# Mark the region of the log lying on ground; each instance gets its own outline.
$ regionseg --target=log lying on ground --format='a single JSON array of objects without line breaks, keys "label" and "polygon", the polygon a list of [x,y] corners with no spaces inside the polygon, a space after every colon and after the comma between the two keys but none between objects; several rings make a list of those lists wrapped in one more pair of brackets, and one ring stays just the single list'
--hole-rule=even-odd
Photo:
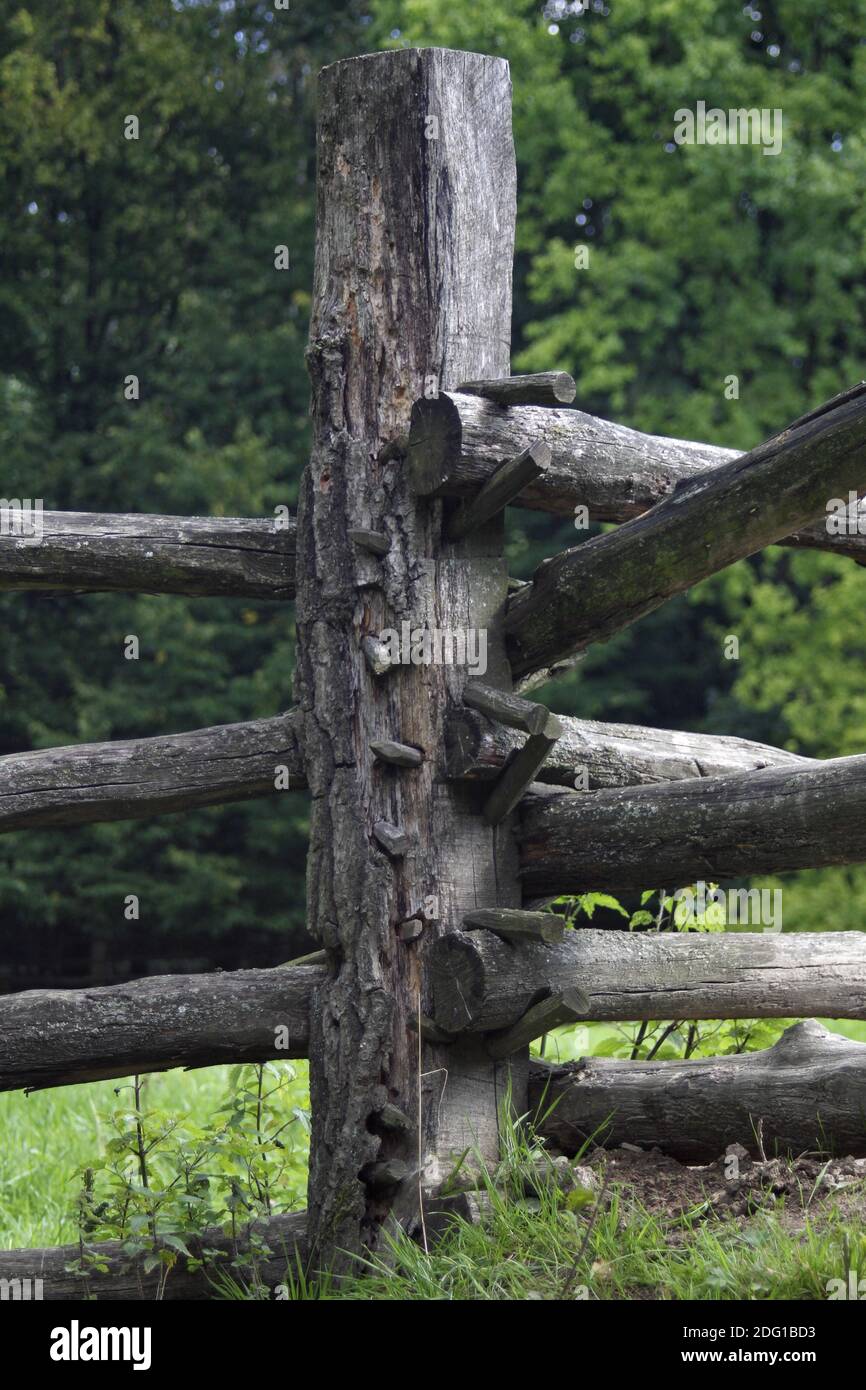
[{"label": "log lying on ground", "polygon": [[[442,392],[436,401],[418,401],[413,409],[409,446],[409,464],[415,489],[423,495],[472,497],[503,461],[539,441],[550,446],[552,464],[515,499],[515,505],[572,517],[578,505],[587,507],[590,521],[625,522],[643,514],[688,480],[743,456],[737,450],[650,435],[573,410],[518,406],[505,408],[472,395]],[[781,540],[782,544],[822,549],[866,563],[866,534],[828,535],[824,508],[829,492],[809,522]]]},{"label": "log lying on ground", "polygon": [[0,833],[39,826],[58,826],[138,818],[272,795],[279,791],[306,787],[297,735],[294,711],[273,718],[208,728],[170,736],[62,747],[8,755],[0,759]]},{"label": "log lying on ground", "polygon": [[[559,715],[562,732],[535,777],[538,782],[574,788],[580,776],[582,789],[591,790],[746,772],[773,766],[815,766],[814,761],[790,752],[740,738],[700,734],[576,719]],[[455,711],[446,729],[447,776],[457,779],[489,780],[497,776],[510,755],[525,742],[525,735],[469,708]]]},{"label": "log lying on ground", "polygon": [[539,1133],[571,1156],[594,1134],[598,1144],[613,1148],[625,1142],[648,1148],[656,1147],[683,1162],[714,1162],[735,1142],[759,1157],[758,1126],[767,1157],[814,1152],[866,1156],[866,1045],[831,1033],[813,1019],[790,1027],[772,1048],[750,1054],[679,1061],[638,1062],[591,1057],[560,1066],[533,1061],[530,1072],[530,1104],[539,1117]]},{"label": "log lying on ground", "polygon": [[42,539],[37,542],[11,534],[0,534],[0,590],[33,590],[53,593],[123,591],[269,599],[293,599],[295,591],[295,518],[290,518],[282,530],[275,529],[275,519],[125,515],[44,511],[41,515]]},{"label": "log lying on ground", "polygon": [[[237,1242],[218,1227],[208,1229],[201,1237],[190,1236],[186,1240],[191,1256],[204,1259],[204,1267],[189,1273],[185,1256],[179,1255],[163,1286],[160,1268],[145,1274],[143,1266],[148,1252],[134,1258],[123,1253],[120,1241],[97,1242],[86,1248],[109,1267],[104,1273],[94,1272],[83,1275],[68,1270],[79,1262],[82,1254],[78,1245],[0,1251],[0,1280],[9,1282],[9,1298],[41,1298],[45,1301],[154,1301],[205,1301],[217,1296],[215,1285],[222,1272],[247,1286],[254,1283],[272,1290],[287,1281],[287,1270],[296,1276],[298,1259],[306,1260],[306,1212],[278,1215],[240,1227]],[[262,1240],[272,1253],[257,1256],[254,1275],[247,1262],[234,1270],[231,1265],[236,1256],[249,1251],[251,1232],[255,1234],[257,1249]],[[42,1280],[40,1293],[34,1292],[34,1280]]]},{"label": "log lying on ground", "polygon": [[308,1009],[313,990],[326,976],[323,967],[298,966],[289,968],[148,977],[125,984],[80,990],[35,990],[0,996],[0,1090],[37,1089],[175,1068],[307,1057],[309,1034]]},{"label": "log lying on ground", "polygon": [[526,897],[594,890],[624,891],[664,885],[672,890],[700,880],[714,881],[866,861],[866,755],[704,779],[692,779],[656,785],[605,790],[590,795],[532,788],[521,804],[521,873]]},{"label": "log lying on ground", "polygon": [[587,1020],[657,1020],[812,1016],[866,1018],[866,934],[858,932],[798,933],[624,933],[589,929],[569,932],[560,944],[503,942],[491,932],[453,933],[438,940],[432,950],[433,1022],[453,1034],[462,1030],[490,1032],[511,1027],[538,1001],[577,986],[588,996]]},{"label": "log lying on ground", "polygon": [[866,471],[866,386],[860,385],[745,455],[697,476],[648,513],[607,534],[565,552],[539,567],[530,586],[513,594],[504,622],[510,659],[515,678],[527,676],[609,637],[706,577],[776,541],[805,524],[825,508],[828,500],[858,487]]}]

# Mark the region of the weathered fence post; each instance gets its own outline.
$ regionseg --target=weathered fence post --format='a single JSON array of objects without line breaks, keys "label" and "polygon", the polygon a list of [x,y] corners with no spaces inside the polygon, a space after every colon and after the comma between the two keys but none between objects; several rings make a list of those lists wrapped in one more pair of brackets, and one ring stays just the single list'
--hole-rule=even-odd
[{"label": "weathered fence post", "polygon": [[[317,252],[308,362],[312,379],[314,447],[302,484],[297,533],[297,693],[311,806],[308,925],[328,953],[329,972],[314,1001],[311,1020],[312,1147],[309,1195],[312,1264],[345,1270],[361,1247],[375,1248],[384,1222],[418,1230],[421,1189],[435,1191],[459,1153],[475,1143],[488,1158],[496,1156],[496,1113],[506,1090],[506,1070],[489,1059],[481,1041],[432,1045],[421,1020],[429,1010],[424,960],[435,937],[459,927],[464,912],[520,903],[511,825],[487,826],[480,813],[485,791],[444,780],[445,720],[466,680],[467,666],[422,659],[394,664],[377,640],[387,628],[401,635],[424,627],[479,640],[475,670],[489,684],[511,689],[499,622],[507,593],[500,517],[453,545],[442,541],[442,504],[414,496],[403,456],[412,400],[472,380],[508,375],[515,189],[508,64],[494,57],[432,49],[375,54],[334,64],[319,79]],[[387,740],[420,749],[420,767],[389,764],[370,748]],[[360,531],[387,537],[374,551],[351,535]]]}]

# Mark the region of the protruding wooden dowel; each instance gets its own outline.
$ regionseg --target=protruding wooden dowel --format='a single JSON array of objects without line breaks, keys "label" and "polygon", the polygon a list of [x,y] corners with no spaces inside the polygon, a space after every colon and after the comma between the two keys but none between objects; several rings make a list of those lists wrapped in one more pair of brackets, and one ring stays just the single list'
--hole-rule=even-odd
[{"label": "protruding wooden dowel", "polygon": [[501,405],[526,405],[557,406],[570,403],[575,399],[576,387],[573,378],[565,372],[545,372],[541,373],[514,376],[506,378],[465,382],[454,389],[459,392],[479,396]]},{"label": "protruding wooden dowel", "polygon": [[397,932],[399,939],[404,942],[410,942],[418,939],[422,934],[424,927],[424,921],[420,917],[416,917],[405,920],[398,925]]},{"label": "protruding wooden dowel", "polygon": [[373,827],[373,835],[377,842],[386,852],[390,857],[395,859],[404,857],[411,845],[411,840],[401,829],[385,821],[379,821]]},{"label": "protruding wooden dowel", "polygon": [[560,917],[553,913],[526,911],[518,909],[483,909],[464,915],[463,926],[466,931],[488,930],[505,940],[533,940],[551,944],[562,941],[566,930]]},{"label": "protruding wooden dowel", "polygon": [[423,754],[415,747],[394,741],[385,740],[383,741],[372,741],[369,745],[377,759],[388,764],[406,768],[417,768],[423,763]]},{"label": "protruding wooden dowel", "polygon": [[393,665],[387,646],[377,638],[369,635],[362,639],[362,647],[368,666],[377,677],[386,673]]},{"label": "protruding wooden dowel", "polygon": [[413,1126],[412,1121],[399,1107],[390,1102],[386,1102],[375,1114],[376,1121],[381,1128],[388,1131],[404,1133],[412,1131]]},{"label": "protruding wooden dowel", "polygon": [[548,445],[538,441],[518,455],[503,462],[483,486],[475,497],[457,506],[446,527],[446,538],[450,541],[457,541],[483,525],[498,514],[550,465],[551,451]]},{"label": "protruding wooden dowel", "polygon": [[[422,1014],[420,1020],[420,1036],[424,1042],[441,1045],[453,1043],[458,1035],[438,1025],[427,1016]],[[414,1032],[418,1031],[418,1023],[415,1017],[410,1017],[407,1021],[408,1028]]]},{"label": "protruding wooden dowel", "polygon": [[376,1191],[387,1190],[398,1186],[408,1178],[412,1171],[407,1163],[395,1158],[384,1160],[375,1161],[364,1165],[359,1174],[362,1182],[369,1188]]},{"label": "protruding wooden dowel", "polygon": [[591,1006],[588,996],[579,987],[571,987],[544,1000],[530,1008],[511,1028],[500,1034],[491,1035],[487,1042],[487,1050],[491,1057],[498,1059],[504,1058],[521,1049],[540,1036],[554,1028],[578,1019],[587,1017]]},{"label": "protruding wooden dowel", "polygon": [[521,749],[513,755],[501,773],[485,803],[483,810],[485,820],[492,825],[499,824],[515,807],[545,761],[550,751],[563,731],[563,726],[555,715],[549,714],[544,730],[540,733],[531,735]]},{"label": "protruding wooden dowel", "polygon": [[285,968],[301,966],[314,966],[322,965],[327,963],[327,952],[323,949],[319,949],[309,953],[298,957],[283,963],[278,968]]},{"label": "protruding wooden dowel", "polygon": [[348,534],[349,538],[353,543],[366,550],[380,556],[386,554],[390,548],[390,542],[388,536],[383,533],[360,528],[350,530]]},{"label": "protruding wooden dowel", "polygon": [[463,689],[463,703],[473,709],[498,722],[531,734],[540,734],[545,728],[551,713],[545,706],[525,700],[519,696],[488,686],[476,681],[469,681]]}]

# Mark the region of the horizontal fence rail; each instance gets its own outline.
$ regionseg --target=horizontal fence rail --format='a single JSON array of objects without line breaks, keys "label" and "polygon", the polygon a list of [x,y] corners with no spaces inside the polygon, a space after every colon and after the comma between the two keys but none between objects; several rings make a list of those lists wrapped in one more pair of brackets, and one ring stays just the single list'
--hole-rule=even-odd
[{"label": "horizontal fence rail", "polygon": [[433,1022],[452,1034],[466,1030],[489,1033],[512,1028],[539,1000],[552,1001],[572,990],[584,996],[583,1005],[567,999],[561,1017],[547,1016],[535,1035],[574,1018],[605,1021],[794,1017],[866,1018],[866,934],[860,932],[778,933],[630,933],[589,929],[569,931],[560,943],[501,941],[493,932],[451,933],[436,942],[429,957],[433,989]]},{"label": "horizontal fence rail", "polygon": [[0,591],[89,592],[117,591],[269,599],[292,599],[295,592],[295,518],[290,516],[277,530],[275,519],[133,515],[45,511],[34,514],[42,535],[17,535],[15,513],[4,508],[0,530]]},{"label": "horizontal fence rail", "polygon": [[162,1070],[307,1057],[309,1045],[309,1007],[311,992],[325,975],[317,965],[282,968],[148,977],[126,984],[78,990],[34,990],[0,996],[0,1090],[38,1089]]},{"label": "horizontal fence rail", "polygon": [[[132,1258],[124,1252],[122,1241],[97,1242],[86,1247],[103,1269],[90,1268],[86,1274],[75,1273],[82,1254],[79,1244],[52,1247],[0,1251],[0,1280],[9,1281],[9,1297],[53,1301],[93,1299],[100,1301],[202,1301],[214,1298],[221,1271],[240,1282],[256,1282],[272,1290],[287,1281],[287,1272],[297,1275],[298,1261],[306,1258],[306,1213],[282,1214],[240,1227],[236,1240],[216,1226],[200,1235],[184,1237],[192,1259],[204,1261],[202,1267],[189,1271],[186,1258],[181,1254],[166,1278],[164,1265],[145,1273],[144,1265],[150,1250]],[[241,1272],[231,1267],[232,1260],[251,1251],[251,1236],[255,1236],[254,1249],[260,1252],[264,1243],[270,1252],[256,1254],[254,1276],[246,1265]],[[42,1281],[34,1292],[34,1281]]]},{"label": "horizontal fence rail", "polygon": [[[589,521],[624,523],[644,513],[696,476],[742,457],[741,451],[647,434],[571,409],[551,409],[522,405],[506,408],[469,394],[451,392],[415,404],[409,441],[409,463],[416,491],[425,496],[472,497],[505,460],[541,442],[550,449],[550,464],[513,499],[516,505],[573,517],[577,506],[587,507]],[[811,520],[778,543],[816,548],[866,563],[866,534],[829,535],[822,503]]]},{"label": "horizontal fence rail", "polygon": [[[574,788],[579,777],[584,791],[746,772],[773,766],[813,766],[815,761],[781,749],[734,737],[699,734],[587,720],[558,715],[561,733],[535,776],[537,782]],[[449,777],[486,780],[496,778],[509,758],[524,744],[527,735],[473,709],[455,710],[446,729],[447,767]]]},{"label": "horizontal fence rail", "polygon": [[672,890],[700,880],[721,880],[866,861],[866,757],[862,755],[704,779],[691,779],[650,786],[608,789],[588,795],[535,788],[523,800],[520,845],[524,893],[530,898],[591,890],[627,891],[662,886]]},{"label": "horizontal fence rail", "polygon": [[504,623],[513,677],[523,679],[573,656],[595,642],[603,641],[703,579],[777,541],[815,517],[833,496],[846,496],[861,485],[866,469],[866,386],[859,386],[784,430],[749,453],[699,474],[645,514],[609,533],[572,548],[541,565],[530,582],[512,596]]},{"label": "horizontal fence rail", "polygon": [[257,798],[306,787],[296,732],[296,716],[292,711],[273,718],[211,727],[174,735],[37,750],[0,757],[0,833],[28,828],[71,825],[138,818]]},{"label": "horizontal fence rail", "polygon": [[742,1055],[673,1061],[632,1061],[590,1057],[559,1066],[533,1060],[530,1069],[530,1104],[539,1117],[539,1130],[543,1137],[567,1154],[575,1154],[589,1138],[610,1148],[624,1143],[653,1148],[689,1163],[714,1162],[734,1142],[755,1154],[800,1156],[804,1153],[866,1155],[866,1045],[831,1033],[811,1019],[789,1028],[771,1049]]}]

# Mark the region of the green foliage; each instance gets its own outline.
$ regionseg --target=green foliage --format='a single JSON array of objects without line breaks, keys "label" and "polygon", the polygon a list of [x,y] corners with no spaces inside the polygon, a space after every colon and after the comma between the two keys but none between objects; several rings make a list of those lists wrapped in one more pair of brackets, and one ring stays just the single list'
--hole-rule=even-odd
[{"label": "green foliage", "polygon": [[[122,1103],[110,1118],[111,1136],[100,1159],[81,1169],[81,1185],[77,1200],[79,1255],[69,1270],[85,1274],[105,1268],[98,1242],[117,1238],[125,1256],[141,1257],[145,1274],[160,1269],[162,1286],[181,1257],[190,1273],[204,1267],[255,1287],[258,1261],[270,1251],[251,1223],[300,1204],[305,1190],[308,1137],[308,1098],[305,1082],[288,1063],[232,1067],[229,1096],[205,1122],[185,1112],[145,1104],[146,1083],[139,1077],[115,1090]],[[190,1237],[221,1226],[235,1241],[243,1235],[245,1249],[231,1258],[205,1244],[196,1256],[189,1249]]]}]

